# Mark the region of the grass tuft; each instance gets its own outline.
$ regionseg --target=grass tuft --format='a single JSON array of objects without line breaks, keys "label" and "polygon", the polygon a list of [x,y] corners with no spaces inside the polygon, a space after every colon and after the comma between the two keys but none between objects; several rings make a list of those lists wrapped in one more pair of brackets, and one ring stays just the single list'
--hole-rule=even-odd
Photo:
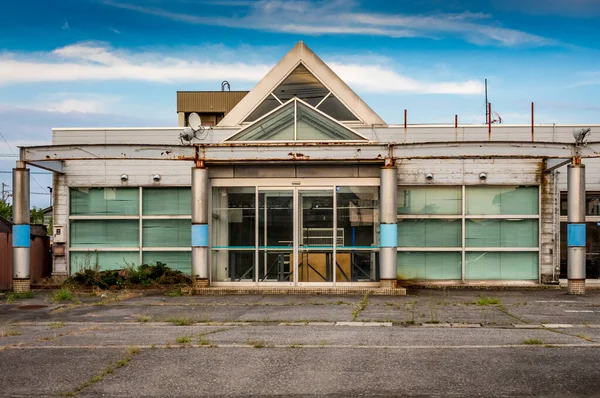
[{"label": "grass tuft", "polygon": [[256,340],[258,341],[248,341],[248,344],[254,347],[255,348],[264,348],[265,346],[265,342],[261,340]]},{"label": "grass tuft", "polygon": [[488,297],[481,295],[479,300],[477,301],[477,305],[482,306],[492,305],[496,305],[500,303],[499,299],[498,298]]},{"label": "grass tuft", "polygon": [[188,317],[183,317],[179,318],[172,318],[168,319],[168,322],[170,322],[174,324],[176,326],[187,326],[191,325],[195,323],[193,320]]},{"label": "grass tuft", "polygon": [[525,345],[544,345],[545,343],[543,340],[539,339],[526,339],[528,340],[524,340],[523,343]]},{"label": "grass tuft", "polygon": [[59,290],[55,292],[52,298],[52,302],[56,303],[59,302],[68,301],[72,301],[75,297],[74,293],[68,288],[64,287]]},{"label": "grass tuft", "polygon": [[49,324],[48,328],[51,329],[59,329],[64,327],[64,323],[62,322],[53,322]]},{"label": "grass tuft", "polygon": [[177,337],[176,340],[177,343],[182,345],[185,344],[190,344],[191,342],[191,338],[188,336],[179,336],[181,337]]}]

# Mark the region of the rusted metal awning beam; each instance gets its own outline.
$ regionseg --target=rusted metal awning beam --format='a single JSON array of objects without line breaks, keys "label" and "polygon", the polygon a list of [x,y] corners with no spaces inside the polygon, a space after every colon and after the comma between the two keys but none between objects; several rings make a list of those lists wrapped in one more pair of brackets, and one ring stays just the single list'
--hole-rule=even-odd
[{"label": "rusted metal awning beam", "polygon": [[[29,163],[50,161],[130,159],[135,160],[199,160],[209,163],[242,162],[300,162],[307,161],[330,162],[383,162],[385,158],[404,159],[516,158],[572,158],[575,153],[575,145],[570,143],[482,141],[478,142],[431,142],[404,144],[346,143],[337,142],[331,143],[277,143],[211,144],[191,146],[145,145],[126,145],[122,144],[108,145],[66,145],[21,147],[21,160]],[[591,142],[580,150],[582,158],[600,158],[600,142]]]}]

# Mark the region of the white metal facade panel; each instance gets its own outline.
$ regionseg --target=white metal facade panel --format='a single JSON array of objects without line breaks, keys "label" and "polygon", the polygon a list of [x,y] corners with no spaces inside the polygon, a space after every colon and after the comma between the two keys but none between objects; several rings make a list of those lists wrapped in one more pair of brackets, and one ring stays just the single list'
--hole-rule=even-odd
[{"label": "white metal facade panel", "polygon": [[[70,160],[65,162],[66,184],[70,187],[98,187],[157,186],[191,186],[191,169],[194,165],[194,161],[179,161],[157,160],[153,161],[135,160],[108,160],[86,161]],[[155,183],[152,177],[155,173],[161,176],[160,182]],[[128,180],[122,183],[121,179],[122,174],[128,175]]]},{"label": "white metal facade panel", "polygon": [[[540,171],[543,165],[542,159],[420,159],[418,160],[407,160],[396,162],[399,170],[398,176],[400,185],[536,185],[540,183]],[[483,171],[488,176],[484,183],[480,180],[480,175]],[[434,177],[431,182],[426,180],[426,173],[432,173]]]}]

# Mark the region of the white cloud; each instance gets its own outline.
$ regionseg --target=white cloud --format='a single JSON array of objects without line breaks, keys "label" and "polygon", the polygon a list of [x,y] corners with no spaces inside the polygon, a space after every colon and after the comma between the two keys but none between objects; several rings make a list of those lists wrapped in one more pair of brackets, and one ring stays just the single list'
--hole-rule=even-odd
[{"label": "white cloud", "polygon": [[69,99],[65,99],[53,104],[49,104],[46,110],[51,111],[55,111],[65,113],[73,112],[90,113],[107,113],[107,108],[106,104],[100,101],[88,100]]},{"label": "white cloud", "polygon": [[70,27],[67,19],[65,18],[64,24],[62,25],[61,29],[64,30],[68,30]]},{"label": "white cloud", "polygon": [[329,65],[344,81],[352,87],[366,91],[383,93],[404,92],[431,94],[479,94],[483,92],[483,85],[481,81],[469,80],[462,82],[447,82],[421,81],[410,78],[397,73],[390,69],[375,65],[340,64],[333,63]]},{"label": "white cloud", "polygon": [[244,81],[257,81],[267,73],[271,66],[265,64],[225,63],[191,60],[166,56],[158,53],[129,53],[116,51],[103,44],[91,43],[80,43],[60,48],[48,53],[38,53],[28,58],[8,53],[0,56],[0,85],[39,82],[74,81],[131,80],[161,82],[165,83],[231,80]]},{"label": "white cloud", "polygon": [[382,14],[361,12],[354,0],[337,0],[316,2],[300,0],[261,0],[236,6],[246,6],[246,15],[231,17],[195,15],[189,12],[178,12],[168,9],[108,0],[104,0],[104,4],[114,7],[166,18],[187,23],[248,29],[272,32],[297,33],[309,35],[333,35],[337,34],[354,35],[384,36],[396,38],[413,37],[435,38],[458,37],[479,45],[489,44],[509,47],[523,45],[535,46],[556,44],[554,41],[534,34],[503,27],[488,14],[470,12],[426,14]]},{"label": "white cloud", "polygon": [[[260,63],[226,62],[208,62],[156,53],[117,51],[104,44],[87,42],[66,46],[47,53],[38,53],[33,57],[25,57],[14,54],[6,54],[0,58],[0,85],[15,84],[19,83],[121,80],[147,81],[160,83],[214,81],[228,80],[255,83],[262,79],[272,66]],[[461,81],[421,81],[413,79],[375,62],[384,58],[368,54],[366,63],[349,62],[351,63],[334,62],[329,64],[349,85],[357,89],[372,92],[399,92],[461,94],[480,94],[483,89],[481,83],[473,80]],[[40,109],[64,112],[106,112],[105,104],[111,99],[92,97],[75,98],[62,96],[59,100],[50,98],[44,102],[53,104]],[[246,57],[242,52],[236,57]]]}]

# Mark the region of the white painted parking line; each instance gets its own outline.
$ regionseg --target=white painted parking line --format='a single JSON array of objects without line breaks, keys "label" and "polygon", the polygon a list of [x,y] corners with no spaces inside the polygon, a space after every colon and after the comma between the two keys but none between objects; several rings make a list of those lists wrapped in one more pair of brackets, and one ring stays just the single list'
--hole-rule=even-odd
[{"label": "white painted parking line", "polygon": [[593,313],[596,311],[590,310],[564,310],[564,312],[569,313]]},{"label": "white painted parking line", "polygon": [[570,324],[544,324],[542,325],[546,328],[555,328],[553,329],[560,328],[571,328],[574,326]]},{"label": "white painted parking line", "polygon": [[543,301],[543,300],[541,301],[536,301],[534,302],[541,303],[574,303],[577,301],[571,300],[549,300]]}]

